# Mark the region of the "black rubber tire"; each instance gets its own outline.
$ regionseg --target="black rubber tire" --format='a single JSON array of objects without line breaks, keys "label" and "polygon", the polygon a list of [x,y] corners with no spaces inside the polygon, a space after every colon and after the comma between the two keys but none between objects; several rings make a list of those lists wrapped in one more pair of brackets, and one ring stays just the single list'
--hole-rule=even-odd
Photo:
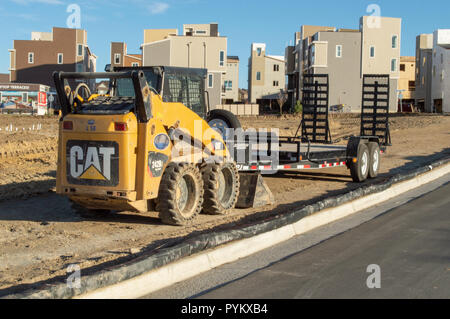
[{"label": "black rubber tire", "polygon": [[[181,163],[170,163],[165,170],[164,174],[161,181],[156,209],[163,223],[176,226],[184,226],[192,224],[200,213],[202,208],[204,190],[202,176],[199,169],[195,166],[191,164]],[[178,185],[183,178],[186,182],[187,198],[184,208],[180,209],[177,200],[177,189],[182,197],[183,190]]]},{"label": "black rubber tire", "polygon": [[[213,120],[215,119],[219,119],[224,121],[230,129],[238,129],[242,127],[240,122],[236,115],[226,110],[212,110],[208,115],[207,120],[206,120],[208,124]],[[224,139],[226,139],[226,136],[223,136]],[[211,127],[214,129],[213,125]]]},{"label": "black rubber tire", "polygon": [[[379,173],[381,160],[381,154],[379,144],[375,142],[371,142],[368,144],[369,154],[369,160],[370,158],[369,165],[369,170],[368,177],[372,179],[377,177]],[[377,164],[373,163],[377,158]]]},{"label": "black rubber tire", "polygon": [[[238,199],[240,189],[239,174],[235,163],[229,162],[228,163],[216,164],[208,164],[201,169],[204,185],[204,194],[203,213],[211,215],[224,215],[234,208]],[[220,182],[225,183],[223,192],[219,192],[220,186]],[[223,175],[221,179],[221,171]]]},{"label": "black rubber tire", "polygon": [[[350,170],[352,178],[355,183],[359,183],[363,182],[367,179],[369,170],[368,168],[370,165],[369,149],[368,149],[367,145],[361,143],[358,147],[357,159],[356,163],[351,162],[350,166]],[[365,172],[362,171],[363,167],[363,159],[365,153],[366,159],[366,164],[367,166]]]},{"label": "black rubber tire", "polygon": [[83,206],[74,201],[70,200],[70,205],[73,212],[79,216],[83,218],[95,218],[104,217],[108,216],[111,212],[111,210],[97,209],[90,209]]}]

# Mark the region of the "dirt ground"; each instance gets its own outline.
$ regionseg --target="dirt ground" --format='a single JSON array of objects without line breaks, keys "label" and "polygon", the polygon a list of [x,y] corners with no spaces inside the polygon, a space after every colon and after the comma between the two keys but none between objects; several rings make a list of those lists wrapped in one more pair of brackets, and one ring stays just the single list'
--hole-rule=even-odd
[{"label": "dirt ground", "polygon": [[[259,209],[235,210],[226,216],[201,216],[194,226],[184,227],[163,226],[155,213],[140,214],[129,212],[114,213],[96,216],[78,216],[71,210],[68,200],[53,193],[56,173],[57,118],[14,116],[2,115],[0,122],[0,293],[9,287],[40,282],[56,276],[66,276],[66,267],[71,264],[80,264],[83,274],[135,258],[138,254],[151,254],[163,247],[204,232],[230,228],[268,218],[276,214],[283,214],[294,208],[298,208],[320,198],[335,195],[361,186],[352,182],[349,173],[345,168],[311,171],[282,173],[264,177],[277,201],[276,205]],[[433,115],[410,115],[406,116],[394,116],[391,120],[391,132],[393,145],[382,158],[381,179],[400,171],[413,168],[445,154],[450,155],[450,117]],[[280,129],[280,135],[294,135],[300,118],[285,116],[279,117],[244,118],[240,120],[245,128],[275,127]],[[333,140],[359,133],[359,119],[356,115],[333,115],[330,122]],[[37,124],[42,125],[36,131]]]}]

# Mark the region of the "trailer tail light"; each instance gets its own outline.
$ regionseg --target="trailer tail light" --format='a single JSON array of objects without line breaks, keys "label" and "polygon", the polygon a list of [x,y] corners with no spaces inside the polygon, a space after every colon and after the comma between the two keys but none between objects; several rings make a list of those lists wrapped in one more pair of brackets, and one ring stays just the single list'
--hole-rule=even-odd
[{"label": "trailer tail light", "polygon": [[63,124],[63,129],[66,130],[73,130],[73,122],[71,121],[64,121]]},{"label": "trailer tail light", "polygon": [[128,130],[127,125],[128,124],[124,123],[116,122],[115,125],[115,131],[126,131]]}]

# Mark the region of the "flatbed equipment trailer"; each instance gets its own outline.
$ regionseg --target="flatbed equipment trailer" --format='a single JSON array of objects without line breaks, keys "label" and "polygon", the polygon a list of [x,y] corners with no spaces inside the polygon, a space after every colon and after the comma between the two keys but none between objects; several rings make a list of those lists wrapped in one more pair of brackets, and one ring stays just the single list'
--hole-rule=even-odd
[{"label": "flatbed equipment trailer", "polygon": [[[381,154],[385,153],[391,144],[389,125],[389,95],[390,90],[389,75],[364,75],[362,91],[361,130],[360,136],[349,136],[347,145],[333,145],[328,120],[328,97],[329,93],[328,80],[328,75],[313,74],[315,75],[304,75],[302,104],[304,108],[301,122],[294,137],[279,137],[270,133],[268,138],[260,140],[256,135],[248,137],[243,142],[236,139],[227,139],[227,145],[234,151],[233,156],[238,165],[238,171],[243,172],[272,173],[278,172],[346,167],[350,170],[353,182],[362,182],[369,178],[374,178],[378,176],[381,160]],[[238,156],[238,152],[244,150],[245,155]],[[278,147],[272,147],[276,142]]]}]

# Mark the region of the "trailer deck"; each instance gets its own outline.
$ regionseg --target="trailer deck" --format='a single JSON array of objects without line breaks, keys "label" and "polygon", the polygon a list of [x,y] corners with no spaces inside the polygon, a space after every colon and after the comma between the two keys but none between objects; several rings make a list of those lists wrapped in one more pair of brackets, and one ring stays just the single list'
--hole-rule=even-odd
[{"label": "trailer deck", "polygon": [[355,182],[361,182],[368,178],[373,178],[377,176],[380,163],[380,155],[386,151],[387,146],[391,145],[389,125],[389,75],[365,75],[362,89],[363,95],[361,115],[361,131],[360,136],[350,136],[347,145],[337,145],[333,144],[328,121],[328,100],[329,94],[328,75],[313,74],[305,76],[302,103],[304,107],[301,122],[294,137],[280,137],[272,133],[266,134],[261,137],[254,132],[247,135],[234,136],[226,141],[231,150],[240,172],[273,173],[280,171],[319,169],[335,167],[346,167],[350,169],[352,177]]}]

